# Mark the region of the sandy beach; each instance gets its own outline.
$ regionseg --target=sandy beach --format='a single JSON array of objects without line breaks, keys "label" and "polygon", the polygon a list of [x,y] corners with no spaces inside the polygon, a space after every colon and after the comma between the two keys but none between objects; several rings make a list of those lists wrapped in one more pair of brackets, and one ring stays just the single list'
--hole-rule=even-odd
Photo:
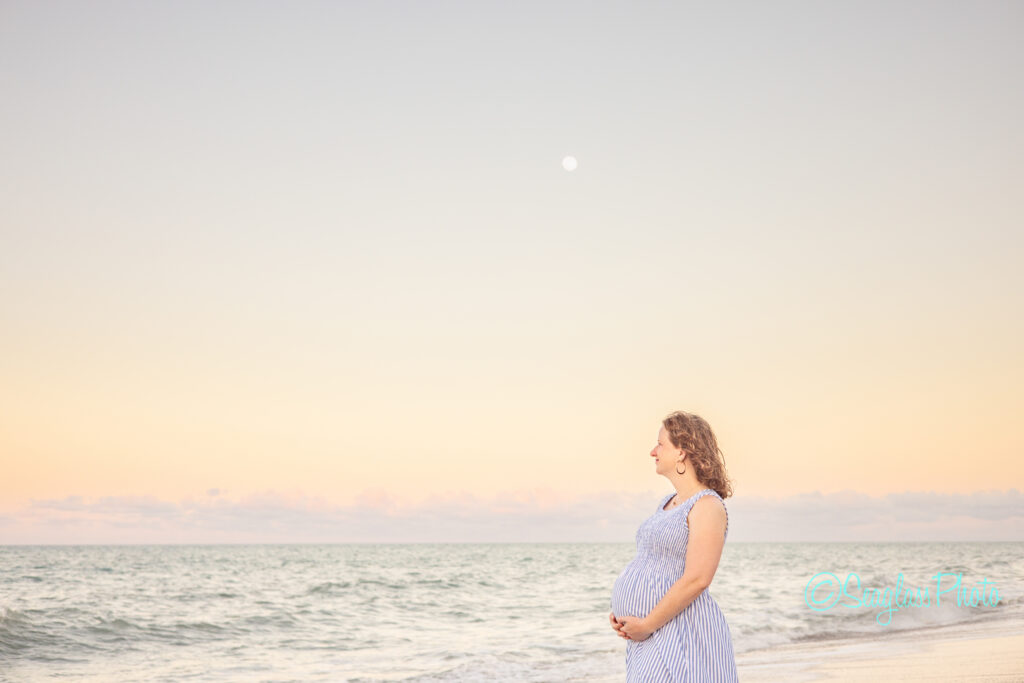
[{"label": "sandy beach", "polygon": [[780,680],[812,682],[876,683],[895,680],[906,681],[953,682],[957,681],[996,682],[1024,681],[1024,622],[1015,622],[938,628],[912,634],[893,634],[880,638],[819,645],[803,644],[778,647],[771,650],[745,653],[737,657],[740,679],[743,683]]}]

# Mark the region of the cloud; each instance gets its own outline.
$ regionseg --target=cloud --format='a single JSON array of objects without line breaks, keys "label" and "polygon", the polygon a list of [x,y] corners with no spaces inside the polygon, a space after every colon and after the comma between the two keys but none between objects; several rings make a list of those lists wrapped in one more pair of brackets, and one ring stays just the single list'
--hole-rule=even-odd
[{"label": "cloud", "polygon": [[934,492],[903,492],[874,497],[848,490],[826,495],[817,492],[800,494],[788,498],[738,497],[729,501],[730,521],[735,520],[735,534],[731,540],[798,541],[1024,541],[1024,498],[1018,490],[1012,488],[1006,491],[981,491],[968,494],[942,494]]},{"label": "cloud", "polygon": [[[504,492],[487,501],[467,493],[434,495],[417,504],[402,505],[384,490],[365,490],[348,505],[332,504],[321,498],[267,491],[231,501],[219,489],[208,489],[205,496],[168,502],[151,496],[114,496],[88,500],[80,496],[31,501],[23,508],[0,519],[0,544],[138,543],[529,542],[633,542],[638,525],[655,511],[662,493],[607,491],[570,499],[543,488],[525,492]],[[826,495],[816,491],[783,498],[739,496],[727,500],[730,542],[787,541],[970,541],[1024,540],[1024,498],[1017,489],[957,494],[911,491],[876,497],[848,490]]]}]

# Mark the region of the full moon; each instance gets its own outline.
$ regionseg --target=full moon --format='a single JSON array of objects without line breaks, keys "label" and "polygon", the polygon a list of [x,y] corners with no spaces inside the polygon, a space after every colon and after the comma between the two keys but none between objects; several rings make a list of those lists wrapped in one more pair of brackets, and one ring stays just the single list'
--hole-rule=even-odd
[{"label": "full moon", "polygon": [[576,157],[571,156],[567,156],[563,158],[562,163],[563,168],[567,171],[572,171],[576,169],[578,165]]}]

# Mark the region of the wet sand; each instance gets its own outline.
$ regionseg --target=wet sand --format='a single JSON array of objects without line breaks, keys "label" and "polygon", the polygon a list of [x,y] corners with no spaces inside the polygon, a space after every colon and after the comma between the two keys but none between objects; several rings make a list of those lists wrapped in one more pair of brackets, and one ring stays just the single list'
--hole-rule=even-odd
[{"label": "wet sand", "polygon": [[741,683],[777,681],[872,683],[895,680],[904,681],[952,682],[958,681],[1010,683],[1024,681],[1024,622],[1006,622],[972,626],[944,627],[924,633],[887,635],[876,638],[828,644],[806,644],[782,646],[771,650],[745,653],[736,657]]}]

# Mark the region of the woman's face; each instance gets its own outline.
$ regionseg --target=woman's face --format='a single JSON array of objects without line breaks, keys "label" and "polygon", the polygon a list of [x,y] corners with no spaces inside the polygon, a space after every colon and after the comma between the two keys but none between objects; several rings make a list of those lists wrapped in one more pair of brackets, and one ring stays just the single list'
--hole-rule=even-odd
[{"label": "woman's face", "polygon": [[650,453],[651,457],[655,459],[655,468],[657,473],[662,474],[666,474],[671,470],[676,472],[676,465],[678,458],[682,451],[672,445],[666,429],[662,426],[659,431],[657,443]]}]

